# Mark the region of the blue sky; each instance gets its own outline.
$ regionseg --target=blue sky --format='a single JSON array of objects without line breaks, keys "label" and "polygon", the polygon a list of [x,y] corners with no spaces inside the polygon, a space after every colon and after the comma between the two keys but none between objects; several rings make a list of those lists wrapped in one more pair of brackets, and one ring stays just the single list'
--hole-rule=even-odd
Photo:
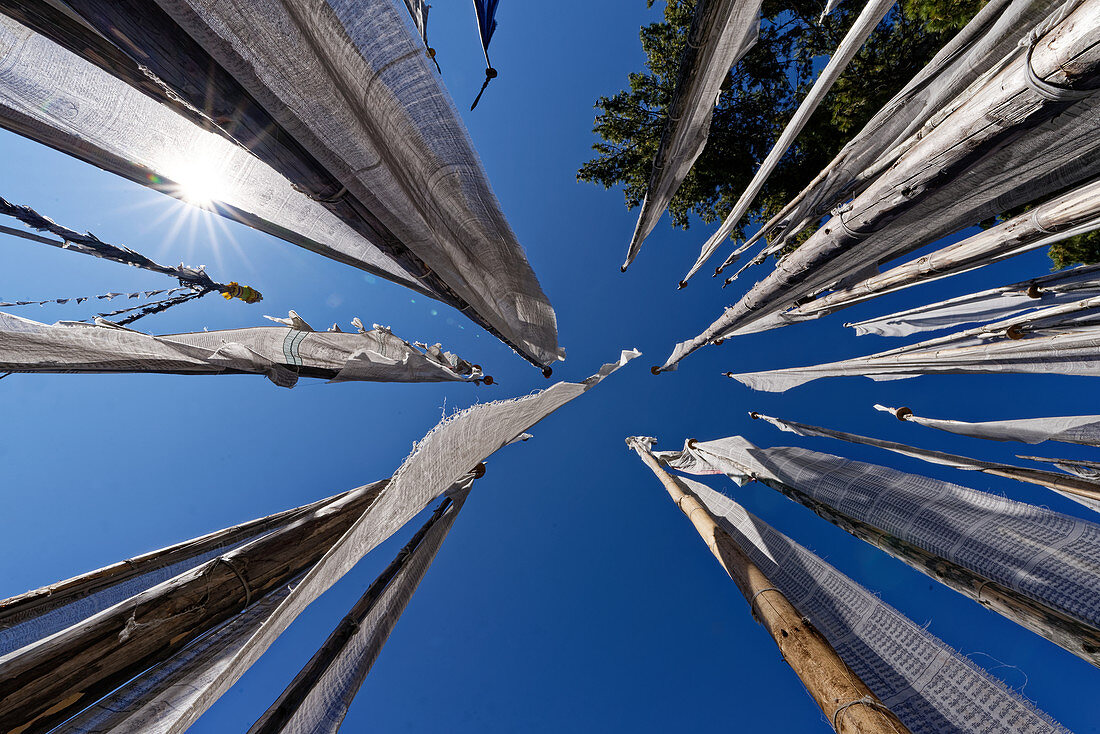
[{"label": "blue sky", "polygon": [[[973,273],[882,298],[817,322],[728,341],[690,356],[675,374],[649,375],[676,343],[699,332],[752,281],[723,290],[704,274],[682,292],[674,287],[710,230],[700,224],[683,233],[662,222],[627,275],[618,270],[635,221],[620,193],[574,182],[576,169],[590,154],[594,99],[617,90],[643,62],[637,27],[660,17],[640,0],[501,4],[491,55],[499,73],[474,113],[463,113],[502,204],[554,306],[569,360],[555,368],[554,379],[581,379],[624,348],[639,347],[644,356],[534,429],[535,439],[496,454],[350,711],[346,731],[410,732],[827,730],[821,715],[698,536],[622,440],[635,433],[659,437],[659,449],[739,433],[762,445],[799,445],[947,479],[1088,518],[1087,510],[1042,488],[940,468],[865,447],[783,434],[746,416],[750,410],[999,461],[1027,452],[1100,459],[1097,450],[1056,444],[1037,449],[952,436],[897,422],[870,405],[910,405],[918,414],[973,420],[1096,412],[1096,388],[1090,379],[1055,376],[938,376],[878,384],[858,377],[821,380],[782,394],[754,393],[719,373],[808,364],[878,351],[902,342],[855,335],[841,323],[1042,274],[1051,267],[1044,253],[1033,253]],[[138,323],[153,333],[259,325],[292,307],[317,329],[360,318],[386,324],[405,339],[442,343],[495,376],[494,386],[301,383],[285,391],[258,377],[14,375],[0,382],[0,456],[7,510],[0,515],[0,598],[159,547],[388,476],[444,411],[546,387],[540,373],[448,307],[280,241],[205,215],[22,138],[0,130],[0,195],[169,263],[206,264],[213,278],[252,284],[266,295],[258,306],[210,297]],[[920,575],[761,485],[738,489],[721,477],[706,480],[850,575],[1080,733],[1100,730],[1091,701],[1100,672],[1072,655]],[[415,520],[315,603],[252,670],[197,723],[195,732],[243,731],[267,707],[413,531]],[[0,300],[39,299],[167,287],[163,277],[4,237]],[[465,1],[434,5],[429,29],[448,88],[465,111],[484,79],[472,10]],[[87,304],[12,310],[45,322],[90,315]],[[169,237],[180,211],[192,218]]]}]

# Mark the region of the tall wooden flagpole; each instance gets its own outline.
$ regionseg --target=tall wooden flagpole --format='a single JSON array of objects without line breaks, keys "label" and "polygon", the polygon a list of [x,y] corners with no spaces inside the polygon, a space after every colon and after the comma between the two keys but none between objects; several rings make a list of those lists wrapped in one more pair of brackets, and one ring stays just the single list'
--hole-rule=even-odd
[{"label": "tall wooden flagpole", "polygon": [[814,700],[839,734],[908,734],[909,730],[871,691],[840,657],[825,638],[780,592],[702,505],[677,479],[665,471],[643,443],[636,439],[627,439],[628,443],[657,477],[680,509],[691,521],[714,555],[741,591],[759,621],[774,639],[784,659],[799,677]]}]

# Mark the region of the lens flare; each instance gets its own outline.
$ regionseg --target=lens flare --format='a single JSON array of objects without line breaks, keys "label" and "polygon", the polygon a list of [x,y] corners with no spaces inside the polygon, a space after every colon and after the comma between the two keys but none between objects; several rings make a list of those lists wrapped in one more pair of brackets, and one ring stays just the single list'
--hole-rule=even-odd
[{"label": "lens flare", "polygon": [[199,208],[210,208],[216,202],[224,199],[227,192],[227,182],[216,162],[199,158],[194,158],[172,167],[170,177],[179,187],[178,195],[183,200]]}]

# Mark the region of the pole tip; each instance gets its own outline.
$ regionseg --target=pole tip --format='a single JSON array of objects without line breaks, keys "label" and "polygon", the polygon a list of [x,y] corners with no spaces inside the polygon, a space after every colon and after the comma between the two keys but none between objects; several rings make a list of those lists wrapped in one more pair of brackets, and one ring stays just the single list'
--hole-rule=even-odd
[{"label": "pole tip", "polygon": [[712,277],[716,277],[720,275],[723,271],[724,266],[720,266],[715,269],[714,274]]},{"label": "pole tip", "polygon": [[485,375],[483,379],[484,384],[487,385],[493,385],[494,383],[494,378],[490,375]]},{"label": "pole tip", "polygon": [[549,379],[552,375],[553,371],[551,367],[547,366],[542,369],[542,373],[545,378]]},{"label": "pole tip", "polygon": [[716,345],[722,345],[726,339],[722,338],[716,338],[713,343]]},{"label": "pole tip", "polygon": [[730,372],[732,371],[722,372],[721,374],[726,377],[731,378],[733,377],[734,373]]},{"label": "pole tip", "polygon": [[653,375],[655,376],[661,374],[661,370],[659,366],[652,366],[650,370]]},{"label": "pole tip", "polygon": [[624,264],[620,266],[620,271],[621,273],[625,273],[627,270],[627,266],[628,265]]},{"label": "pole tip", "polygon": [[677,286],[677,289],[680,290],[686,288],[687,284],[687,280],[680,280]]},{"label": "pole tip", "polygon": [[755,420],[760,418],[760,414],[754,411],[750,411],[749,414],[750,418]]},{"label": "pole tip", "polygon": [[899,407],[895,412],[897,419],[903,421],[907,420],[908,417],[913,415],[913,411],[907,407]]}]

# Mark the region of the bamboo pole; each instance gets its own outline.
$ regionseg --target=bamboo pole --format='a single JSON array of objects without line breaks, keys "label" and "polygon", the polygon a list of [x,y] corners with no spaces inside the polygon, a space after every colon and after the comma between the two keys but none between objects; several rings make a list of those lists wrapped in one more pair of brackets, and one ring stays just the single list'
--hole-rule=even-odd
[{"label": "bamboo pole", "polygon": [[688,518],[749,603],[750,608],[777,644],[784,659],[799,677],[814,700],[839,734],[908,733],[908,729],[874,694],[840,657],[825,638],[776,588],[693,495],[659,465],[657,460],[640,441],[628,439],[628,443],[661,482],[675,503]]},{"label": "bamboo pole", "polygon": [[355,490],[286,526],[99,613],[63,631],[0,658],[0,731],[22,734],[49,730],[140,672],[178,652],[191,641],[290,580],[315,563],[367,509],[386,485],[384,480]]}]

